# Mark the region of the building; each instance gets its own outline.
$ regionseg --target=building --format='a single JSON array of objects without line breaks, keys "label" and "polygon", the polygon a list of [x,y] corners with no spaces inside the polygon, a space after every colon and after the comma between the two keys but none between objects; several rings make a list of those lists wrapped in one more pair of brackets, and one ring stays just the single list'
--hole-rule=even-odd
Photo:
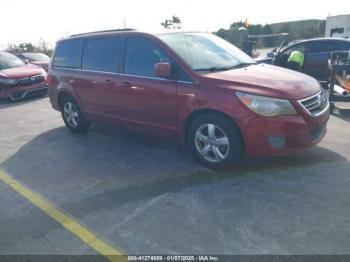
[{"label": "building", "polygon": [[347,15],[329,16],[326,21],[326,27],[325,36],[328,37],[350,37],[350,14]]}]

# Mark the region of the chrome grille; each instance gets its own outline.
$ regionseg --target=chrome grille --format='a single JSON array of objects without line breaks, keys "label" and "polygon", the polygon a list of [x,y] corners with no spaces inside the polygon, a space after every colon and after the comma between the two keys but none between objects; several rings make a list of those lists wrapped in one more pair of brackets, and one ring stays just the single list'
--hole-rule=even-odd
[{"label": "chrome grille", "polygon": [[302,99],[298,101],[302,106],[311,116],[316,117],[322,114],[328,109],[329,105],[328,97],[326,92],[323,88],[322,91],[312,96]]},{"label": "chrome grille", "polygon": [[16,81],[16,85],[19,86],[24,86],[40,83],[44,80],[44,76],[42,75],[35,75],[35,76],[19,79]]},{"label": "chrome grille", "polygon": [[43,82],[45,78],[44,75],[40,74],[38,75],[37,75],[29,77],[17,79],[14,83],[6,84],[0,84],[0,90],[3,89],[7,89],[19,86],[28,86],[41,83]]}]

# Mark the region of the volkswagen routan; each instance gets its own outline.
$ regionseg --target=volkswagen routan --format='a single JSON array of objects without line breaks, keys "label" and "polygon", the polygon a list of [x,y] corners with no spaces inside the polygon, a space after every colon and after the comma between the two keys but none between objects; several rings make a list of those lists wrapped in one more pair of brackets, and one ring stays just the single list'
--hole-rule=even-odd
[{"label": "volkswagen routan", "polygon": [[130,30],[111,30],[75,35],[57,43],[49,69],[49,96],[53,108],[60,111],[64,122],[68,129],[74,133],[85,132],[93,122],[109,123],[158,137],[162,137],[186,143],[199,161],[209,168],[224,168],[238,161],[242,156],[255,157],[283,155],[298,152],[318,143],[324,137],[329,116],[329,102],[326,94],[315,79],[301,73],[267,64],[258,64],[235,46],[212,34],[196,32],[167,32],[159,34],[153,34]]}]

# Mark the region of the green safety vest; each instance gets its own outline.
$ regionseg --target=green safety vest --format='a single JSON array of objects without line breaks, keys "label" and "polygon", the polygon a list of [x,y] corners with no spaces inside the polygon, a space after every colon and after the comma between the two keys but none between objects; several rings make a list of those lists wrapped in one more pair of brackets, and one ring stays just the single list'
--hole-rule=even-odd
[{"label": "green safety vest", "polygon": [[299,64],[300,68],[303,66],[304,62],[304,54],[302,52],[295,50],[297,51],[293,51],[290,55],[288,59],[288,62],[295,62]]}]

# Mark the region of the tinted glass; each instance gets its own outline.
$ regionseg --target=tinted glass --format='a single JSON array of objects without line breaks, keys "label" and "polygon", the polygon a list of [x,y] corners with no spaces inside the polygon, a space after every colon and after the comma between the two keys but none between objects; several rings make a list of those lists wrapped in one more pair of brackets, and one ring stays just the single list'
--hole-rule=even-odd
[{"label": "tinted glass", "polygon": [[176,67],[177,75],[177,80],[187,82],[192,82],[192,79],[178,66]]},{"label": "tinted glass", "polygon": [[285,53],[290,54],[292,52],[297,50],[303,52],[303,53],[309,49],[309,47],[304,43],[299,43],[301,44],[296,44],[288,47],[282,52]]},{"label": "tinted glass", "polygon": [[117,72],[118,66],[120,60],[120,56],[121,38],[102,38],[100,39],[89,39],[85,41],[83,54],[82,67],[84,69],[97,71],[110,72]]},{"label": "tinted glass", "polygon": [[339,43],[338,43],[331,41],[324,41],[320,42],[316,42],[311,44],[310,47],[310,52],[314,53],[321,52],[330,52],[338,50],[342,48],[342,45]]},{"label": "tinted glass", "polygon": [[57,50],[54,58],[53,65],[55,67],[77,68],[81,68],[80,67],[81,49],[82,47],[83,40],[79,39],[75,40],[73,40],[61,42],[57,48]]},{"label": "tinted glass", "polygon": [[16,54],[17,57],[23,61],[24,59],[25,61],[25,57],[21,54]]},{"label": "tinted glass", "polygon": [[170,62],[170,60],[165,54],[154,42],[149,39],[140,37],[131,37],[133,38],[128,38],[126,46],[125,55],[124,72],[127,74],[143,76],[154,77],[158,77],[155,73],[154,67],[156,63],[163,62]]}]

